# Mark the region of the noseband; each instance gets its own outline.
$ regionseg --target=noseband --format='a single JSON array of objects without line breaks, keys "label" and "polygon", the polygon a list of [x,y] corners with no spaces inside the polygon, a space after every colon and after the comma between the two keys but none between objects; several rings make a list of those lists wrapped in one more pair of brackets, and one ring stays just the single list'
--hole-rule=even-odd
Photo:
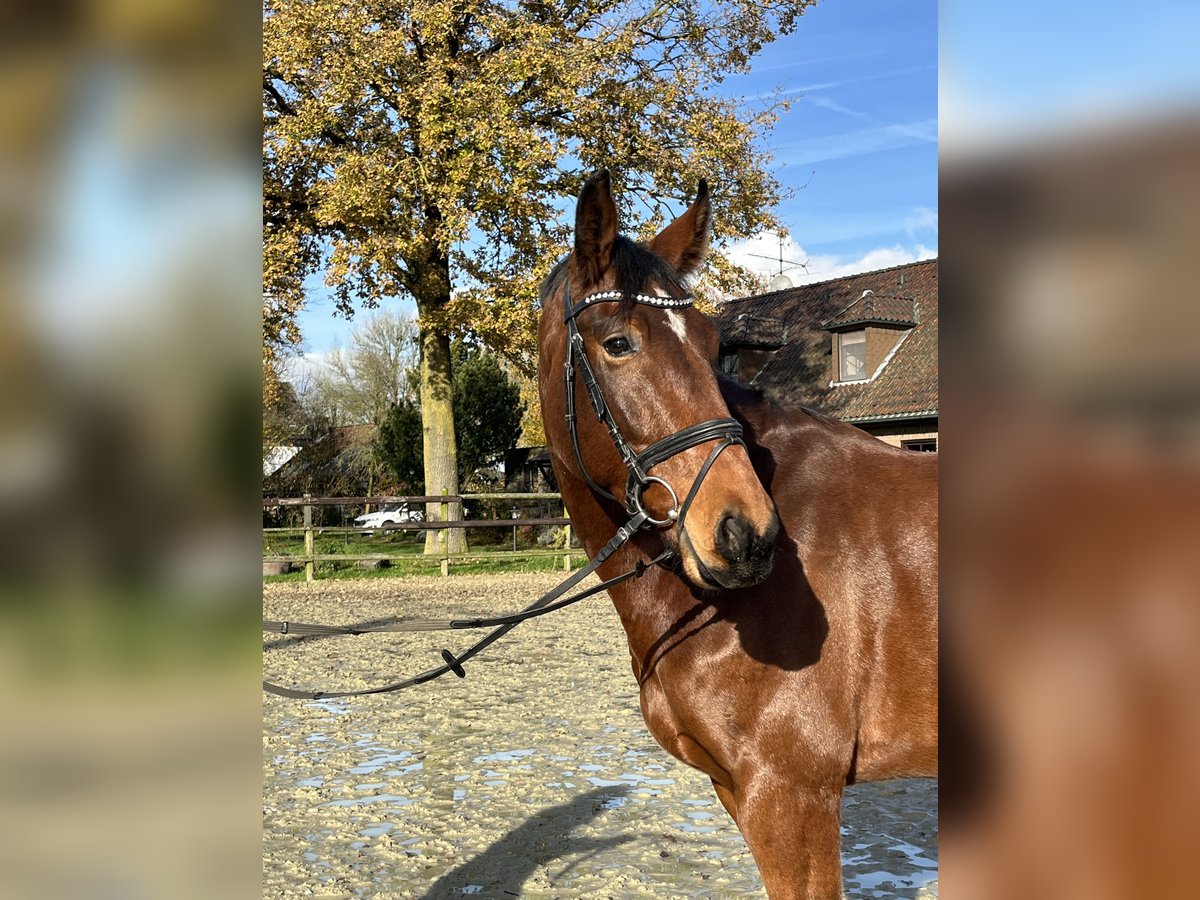
[{"label": "noseband", "polygon": [[[709,419],[673,433],[638,452],[624,439],[606,402],[584,348],[584,342],[577,325],[577,316],[585,309],[595,304],[625,300],[661,308],[675,308],[692,306],[693,297],[663,297],[617,291],[601,291],[587,295],[577,303],[571,302],[569,278],[566,279],[563,296],[564,322],[567,329],[568,350],[564,370],[566,420],[577,465],[584,478],[593,491],[611,501],[619,503],[617,497],[594,481],[586,466],[580,450],[575,402],[575,372],[579,372],[597,418],[606,428],[628,471],[624,506],[630,515],[644,515],[644,527],[661,527],[673,525],[681,536],[685,516],[701,485],[717,458],[725,449],[736,444],[744,446],[741,423],[732,418]],[[689,449],[713,441],[719,441],[697,474],[681,506],[678,492],[665,480],[649,473],[655,466]],[[642,496],[649,484],[659,484],[670,494],[672,505],[665,518],[655,519],[644,507]]]}]

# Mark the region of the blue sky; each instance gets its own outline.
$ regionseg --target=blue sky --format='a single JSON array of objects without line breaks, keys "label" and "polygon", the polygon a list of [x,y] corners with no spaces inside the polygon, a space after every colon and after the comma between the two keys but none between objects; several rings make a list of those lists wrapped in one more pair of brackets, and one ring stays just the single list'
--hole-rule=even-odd
[{"label": "blue sky", "polygon": [[1195,121],[1200,108],[1200,56],[1194,48],[1200,31],[1200,4],[1175,2],[1118,3],[1113,0],[1065,0],[1053,3],[1012,0],[1006,4],[946,3],[941,13],[939,71],[943,162],[1086,131],[1093,137],[1134,131],[1180,115]]},{"label": "blue sky", "polygon": [[[794,281],[817,280],[937,255],[938,4],[929,0],[830,0],[807,11],[794,33],[765,47],[750,74],[728,78],[722,92],[749,99],[781,87],[793,102],[765,143],[775,157],[775,176],[796,194],[777,209],[786,230],[783,256],[807,264],[807,271],[793,266],[785,270]],[[353,324],[333,316],[333,307],[319,277],[310,281],[312,297],[300,320],[306,353],[323,354],[336,344],[348,345]],[[779,255],[779,238],[772,234],[728,248],[738,261],[771,276],[779,266],[750,254]],[[412,303],[396,303],[397,308],[411,313]]]},{"label": "blue sky", "polygon": [[[806,269],[784,269],[792,281],[817,280],[937,254],[938,21],[936,3],[924,1],[899,3],[876,0],[830,0],[807,11],[793,34],[765,48],[750,74],[730,79],[727,86],[733,95],[751,97],[779,88],[794,102],[766,143],[776,158],[776,177],[797,194],[779,206],[778,215],[786,230],[784,257],[809,264]],[[746,251],[778,255],[778,238],[770,235],[753,242]],[[739,262],[766,266],[762,271],[773,275],[771,263],[733,250]]]}]

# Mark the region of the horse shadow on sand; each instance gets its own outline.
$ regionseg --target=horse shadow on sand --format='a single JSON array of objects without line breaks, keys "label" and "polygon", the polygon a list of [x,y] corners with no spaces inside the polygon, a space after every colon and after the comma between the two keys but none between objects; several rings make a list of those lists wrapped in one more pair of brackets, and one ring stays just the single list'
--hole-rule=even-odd
[{"label": "horse shadow on sand", "polygon": [[[465,895],[467,886],[476,886],[472,892],[481,897],[498,898],[521,896],[523,885],[536,869],[568,856],[588,858],[634,840],[629,834],[602,838],[574,836],[572,830],[591,820],[624,796],[632,786],[619,785],[598,788],[576,797],[565,803],[541,810],[501,837],[483,852],[442,876],[422,896],[422,900],[442,900]],[[554,874],[560,877],[578,863],[571,862]]]}]

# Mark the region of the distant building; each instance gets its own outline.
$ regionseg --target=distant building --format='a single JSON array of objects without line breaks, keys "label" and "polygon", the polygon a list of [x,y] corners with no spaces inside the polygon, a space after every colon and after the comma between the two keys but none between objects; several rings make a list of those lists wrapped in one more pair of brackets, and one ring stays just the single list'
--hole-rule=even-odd
[{"label": "distant building", "polygon": [[715,318],[721,333],[719,366],[727,374],[778,399],[807,406],[854,425],[895,446],[916,450],[937,450],[938,426],[938,261],[933,259],[734,300],[723,305]]},{"label": "distant building", "polygon": [[299,453],[302,448],[297,445],[279,445],[270,447],[264,452],[263,461],[263,477],[272,475]]},{"label": "distant building", "polygon": [[373,425],[336,426],[304,446],[264,478],[264,496],[298,496],[305,492],[335,496],[369,496],[376,486],[378,467],[371,447],[378,429]]},{"label": "distant building", "polygon": [[547,447],[515,448],[506,452],[504,463],[504,491],[527,493],[558,492],[558,485],[551,466],[550,454]]}]

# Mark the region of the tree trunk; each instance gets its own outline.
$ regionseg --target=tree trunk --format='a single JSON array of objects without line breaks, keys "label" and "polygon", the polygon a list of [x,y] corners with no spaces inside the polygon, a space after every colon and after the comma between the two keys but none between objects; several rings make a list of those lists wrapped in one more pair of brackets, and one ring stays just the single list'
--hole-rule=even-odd
[{"label": "tree trunk", "polygon": [[[459,489],[453,403],[450,340],[437,315],[451,300],[450,256],[439,246],[436,236],[443,217],[436,205],[431,203],[425,208],[429,250],[428,256],[414,268],[417,276],[409,285],[419,308],[420,383],[425,491],[426,495],[457,494]],[[425,554],[464,553],[467,549],[465,528],[446,531],[426,530]],[[462,504],[449,504],[443,517],[442,503],[427,504],[426,521],[462,520]]]},{"label": "tree trunk", "polygon": [[[450,343],[448,336],[423,329],[421,335],[421,403],[425,488],[428,495],[446,494],[458,494],[457,456],[452,399]],[[438,555],[444,552],[463,553],[467,548],[465,529],[451,529],[447,533],[433,529],[426,532],[425,554]],[[442,521],[441,503],[432,503],[427,506],[426,521]],[[453,503],[448,506],[448,519],[462,519],[462,504]],[[445,533],[447,546],[441,544]]]}]

